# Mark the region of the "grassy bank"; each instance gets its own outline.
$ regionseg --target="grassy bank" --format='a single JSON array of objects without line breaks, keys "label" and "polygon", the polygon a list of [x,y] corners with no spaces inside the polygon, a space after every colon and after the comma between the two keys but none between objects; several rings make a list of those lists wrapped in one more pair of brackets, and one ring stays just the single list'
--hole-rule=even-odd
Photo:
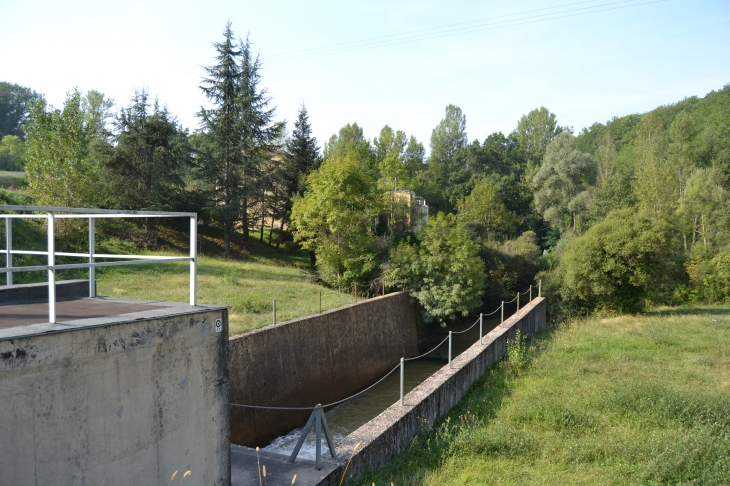
[{"label": "grassy bank", "polygon": [[[230,311],[230,334],[236,334],[271,324],[273,299],[277,299],[277,318],[279,322],[316,313],[319,309],[319,292],[322,292],[322,309],[326,310],[353,302],[352,296],[309,283],[305,280],[306,272],[299,267],[249,262],[212,257],[200,257],[198,268],[198,299],[199,303],[228,305],[232,307]],[[185,302],[189,299],[189,264],[170,263],[129,267],[111,267],[99,272],[98,285],[99,295],[123,298]]]},{"label": "grassy bank", "polygon": [[642,316],[580,321],[534,339],[526,346],[511,348],[508,358],[477,383],[461,403],[429,432],[417,438],[409,449],[377,474],[356,484],[369,485],[424,485],[621,484],[727,484],[730,473],[730,308],[694,307],[678,309],[661,309]]}]

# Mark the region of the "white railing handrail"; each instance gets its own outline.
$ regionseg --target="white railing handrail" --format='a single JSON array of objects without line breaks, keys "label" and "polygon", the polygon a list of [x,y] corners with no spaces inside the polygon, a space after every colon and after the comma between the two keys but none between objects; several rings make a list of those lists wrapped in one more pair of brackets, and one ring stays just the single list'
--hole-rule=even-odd
[{"label": "white railing handrail", "polygon": [[[0,219],[5,219],[6,235],[6,246],[0,253],[6,256],[6,268],[0,268],[0,273],[6,274],[6,285],[13,285],[13,272],[38,271],[48,271],[49,323],[56,323],[56,270],[89,268],[89,297],[96,297],[96,286],[95,271],[97,267],[190,261],[190,305],[197,305],[196,287],[197,269],[197,214],[192,212],[137,211],[39,206],[7,205],[0,205]],[[95,252],[95,221],[100,218],[138,218],[141,217],[186,217],[190,219],[190,252],[189,257],[110,254],[100,254]],[[55,219],[66,218],[89,219],[89,253],[55,252]],[[12,219],[34,219],[47,218],[47,251],[14,250],[12,243]],[[44,255],[48,257],[48,265],[14,267],[12,255]],[[56,256],[86,258],[89,262],[66,264],[56,264]],[[116,259],[118,261],[96,262],[95,258]],[[32,214],[18,214],[18,212],[29,212]]]},{"label": "white railing handrail", "polygon": [[[57,214],[56,218],[77,217],[87,217],[92,214],[95,217],[119,217],[123,215],[125,217],[192,217],[198,215],[193,212],[148,211],[136,210],[117,210],[90,208],[80,208],[41,206],[11,205],[0,205],[0,211],[23,211],[38,212],[69,213],[67,214]],[[22,217],[30,215],[12,215],[9,217]],[[42,214],[37,216],[44,217]]]}]

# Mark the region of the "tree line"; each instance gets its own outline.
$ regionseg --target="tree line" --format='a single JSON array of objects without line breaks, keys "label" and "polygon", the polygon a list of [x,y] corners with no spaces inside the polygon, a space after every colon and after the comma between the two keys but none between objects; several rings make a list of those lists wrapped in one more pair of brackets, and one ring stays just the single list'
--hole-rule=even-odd
[{"label": "tree line", "polygon": [[[200,128],[190,134],[167,109],[144,89],[136,91],[129,104],[112,113],[113,102],[99,92],[70,92],[62,109],[54,109],[31,90],[6,83],[0,85],[0,164],[5,145],[14,147],[14,168],[24,168],[36,204],[197,211],[202,223],[221,228],[226,255],[234,232],[248,239],[256,231],[260,240],[308,251],[317,276],[327,285],[376,293],[384,288],[409,290],[420,305],[425,321],[447,323],[484,305],[492,307],[541,277],[556,312],[632,312],[648,304],[727,300],[730,293],[728,236],[730,217],[726,193],[730,188],[730,87],[655,110],[595,124],[575,133],[572,127],[559,125],[556,115],[542,106],[521,117],[511,133],[492,133],[481,140],[468,138],[465,113],[450,104],[430,136],[428,157],[423,142],[387,125],[370,141],[357,123],[348,123],[319,147],[303,105],[290,135],[277,117],[272,98],[261,83],[261,61],[252,51],[249,39],[239,40],[228,23],[221,42],[214,43],[215,63],[206,68],[201,88],[211,105],[199,111]],[[412,194],[424,197],[431,211],[428,225],[419,231],[414,223]],[[14,92],[17,108],[4,109],[2,90]]]}]

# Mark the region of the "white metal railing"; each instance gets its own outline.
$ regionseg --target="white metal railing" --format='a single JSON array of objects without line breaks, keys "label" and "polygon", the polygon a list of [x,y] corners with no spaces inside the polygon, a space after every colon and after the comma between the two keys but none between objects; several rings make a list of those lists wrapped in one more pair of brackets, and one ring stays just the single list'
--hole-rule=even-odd
[{"label": "white metal railing", "polygon": [[[89,268],[89,297],[96,297],[96,286],[95,271],[97,267],[190,261],[190,305],[196,305],[197,244],[197,214],[185,212],[134,211],[33,206],[0,205],[0,218],[5,218],[6,238],[5,250],[0,250],[0,254],[6,255],[6,268],[0,268],[0,273],[7,274],[6,285],[13,285],[13,272],[40,271],[48,271],[49,323],[56,323],[56,272],[60,270],[82,268]],[[187,217],[190,221],[190,257],[151,256],[110,254],[100,254],[95,252],[95,227],[96,219],[105,218],[151,218]],[[88,253],[55,252],[55,219],[88,219],[89,229],[89,248]],[[47,219],[47,251],[14,250],[12,242],[12,219],[33,219]],[[19,267],[13,266],[13,255],[47,255],[48,265],[23,266]],[[86,258],[88,262],[68,264],[56,264],[56,256]],[[96,258],[110,259],[118,261],[97,262]]]}]

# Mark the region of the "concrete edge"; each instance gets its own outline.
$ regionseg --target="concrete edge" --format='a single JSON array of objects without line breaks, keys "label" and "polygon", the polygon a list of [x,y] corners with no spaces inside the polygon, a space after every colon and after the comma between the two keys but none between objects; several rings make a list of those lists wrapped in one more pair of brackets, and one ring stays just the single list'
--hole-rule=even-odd
[{"label": "concrete edge", "polygon": [[210,311],[229,309],[229,306],[206,305],[192,306],[188,304],[180,303],[107,298],[101,298],[108,301],[127,303],[152,304],[167,307],[163,309],[157,309],[124,314],[119,314],[101,317],[65,321],[61,323],[41,323],[15,327],[0,330],[0,341],[24,338],[83,329],[93,328],[139,321],[181,316]]},{"label": "concrete edge", "polygon": [[453,360],[451,369],[446,365],[420,384],[404,397],[404,407],[397,402],[379,415],[344,438],[336,446],[338,460],[324,459],[324,461],[338,466],[317,484],[322,486],[339,485],[351,454],[356,444],[360,444],[347,469],[347,480],[378,469],[407,447],[418,434],[431,428],[436,420],[445,414],[465,396],[471,386],[496,362],[506,353],[507,340],[515,337],[517,329],[528,336],[546,328],[545,299],[539,296],[484,336],[481,344],[477,342]]}]

